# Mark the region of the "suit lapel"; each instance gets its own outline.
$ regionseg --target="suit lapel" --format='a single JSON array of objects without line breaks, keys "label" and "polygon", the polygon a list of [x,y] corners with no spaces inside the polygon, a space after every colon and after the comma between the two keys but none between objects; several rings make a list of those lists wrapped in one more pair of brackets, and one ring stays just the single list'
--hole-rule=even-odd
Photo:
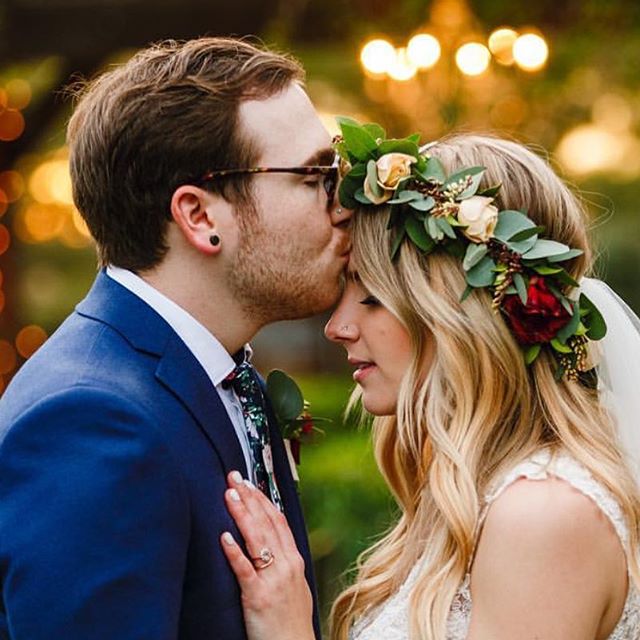
[{"label": "suit lapel", "polygon": [[107,276],[103,271],[98,276],[89,294],[75,309],[78,313],[109,325],[119,333],[138,351],[156,356],[159,360],[155,374],[158,381],[180,400],[196,421],[218,454],[225,470],[244,469],[246,465],[240,444],[224,406],[206,373],[192,353],[164,319],[145,302],[127,289]]}]

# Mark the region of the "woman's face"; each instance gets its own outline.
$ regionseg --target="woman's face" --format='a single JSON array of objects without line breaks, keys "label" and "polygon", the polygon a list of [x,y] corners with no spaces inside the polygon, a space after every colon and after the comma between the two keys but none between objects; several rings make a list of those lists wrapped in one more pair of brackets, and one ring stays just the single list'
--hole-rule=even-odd
[{"label": "woman's face", "polygon": [[362,387],[362,402],[367,412],[378,416],[395,414],[401,381],[411,362],[413,348],[409,333],[395,316],[365,289],[354,274],[350,274],[342,297],[325,328],[325,334],[327,338],[344,346],[347,352],[348,360],[355,368],[353,379]]}]

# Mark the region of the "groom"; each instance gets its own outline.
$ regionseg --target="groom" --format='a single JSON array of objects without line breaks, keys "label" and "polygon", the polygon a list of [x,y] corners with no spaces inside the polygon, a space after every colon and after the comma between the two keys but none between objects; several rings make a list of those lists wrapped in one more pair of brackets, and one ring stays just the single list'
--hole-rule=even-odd
[{"label": "groom", "polygon": [[242,640],[245,636],[238,586],[220,548],[219,535],[226,530],[237,533],[223,503],[227,473],[236,469],[260,484],[285,513],[307,564],[307,578],[314,592],[310,557],[302,516],[282,441],[267,404],[268,423],[260,429],[252,411],[265,411],[260,392],[251,407],[234,382],[244,375],[257,387],[247,342],[267,323],[312,315],[328,308],[339,297],[341,273],[348,258],[348,213],[335,206],[336,174],[330,140],[302,87],[303,69],[293,60],[233,39],[205,38],[178,44],[170,41],[140,52],[125,65],[109,71],[85,88],[68,126],[74,199],[95,239],[102,268],[90,292],[44,346],[26,363],[0,401],[0,637],[15,640]]}]

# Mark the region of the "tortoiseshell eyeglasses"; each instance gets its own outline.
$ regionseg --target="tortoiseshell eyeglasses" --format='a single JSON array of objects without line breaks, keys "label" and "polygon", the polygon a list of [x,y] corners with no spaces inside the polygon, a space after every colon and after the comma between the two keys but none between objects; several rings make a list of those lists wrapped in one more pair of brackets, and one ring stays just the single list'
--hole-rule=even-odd
[{"label": "tortoiseshell eyeglasses", "polygon": [[262,167],[229,169],[210,171],[205,174],[196,182],[200,184],[224,177],[251,174],[274,173],[281,173],[303,175],[324,175],[323,186],[327,196],[327,208],[331,207],[335,197],[339,178],[338,167],[337,162],[333,165],[314,165],[295,167]]}]

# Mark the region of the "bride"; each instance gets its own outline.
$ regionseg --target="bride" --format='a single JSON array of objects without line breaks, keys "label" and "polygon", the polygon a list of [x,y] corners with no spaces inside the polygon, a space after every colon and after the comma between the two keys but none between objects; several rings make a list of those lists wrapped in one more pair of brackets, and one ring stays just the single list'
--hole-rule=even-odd
[{"label": "bride", "polygon": [[[352,229],[353,250],[344,294],[325,329],[326,337],[343,345],[355,369],[356,395],[373,419],[373,437],[377,463],[402,513],[394,527],[361,557],[355,582],[338,597],[331,612],[331,640],[630,640],[640,638],[640,494],[636,480],[640,434],[632,371],[638,371],[639,341],[635,315],[602,283],[585,277],[592,260],[581,204],[544,161],[517,143],[478,135],[454,135],[418,150],[416,137],[387,141],[378,125],[363,125],[343,118],[337,149],[342,159],[341,204],[356,209]],[[261,493],[235,473],[229,476],[228,507],[244,537],[249,556],[228,531],[221,543],[241,586],[248,637],[252,640],[312,640],[311,599],[304,577],[304,567],[283,517]]]}]

